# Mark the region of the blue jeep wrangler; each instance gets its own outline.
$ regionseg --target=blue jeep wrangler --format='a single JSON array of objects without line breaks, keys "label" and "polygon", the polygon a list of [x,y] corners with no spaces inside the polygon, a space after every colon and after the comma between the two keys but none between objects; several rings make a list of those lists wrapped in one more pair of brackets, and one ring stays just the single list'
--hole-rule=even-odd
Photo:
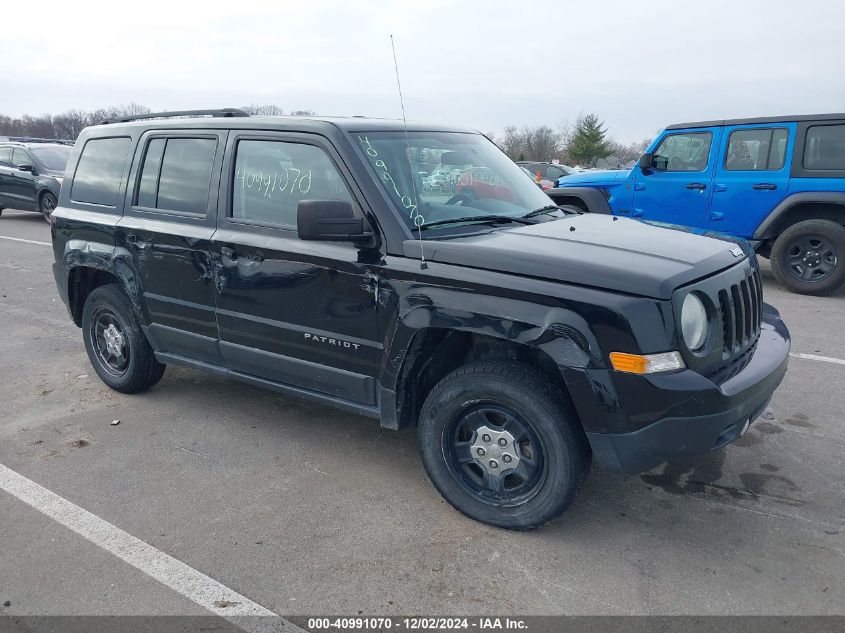
[{"label": "blue jeep wrangler", "polygon": [[558,204],[593,212],[601,212],[690,227],[699,232],[718,232],[748,240],[760,255],[770,258],[773,274],[784,286],[797,293],[820,295],[832,292],[845,281],[845,148],[845,114],[712,121],[671,125],[654,140],[632,171],[589,172],[560,178],[550,194]]}]

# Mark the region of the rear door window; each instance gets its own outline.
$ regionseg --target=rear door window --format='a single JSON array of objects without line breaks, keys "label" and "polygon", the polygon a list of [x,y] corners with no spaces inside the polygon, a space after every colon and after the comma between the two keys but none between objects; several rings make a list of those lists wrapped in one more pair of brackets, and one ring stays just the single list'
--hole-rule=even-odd
[{"label": "rear door window", "polygon": [[354,201],[343,179],[334,164],[324,150],[316,146],[303,143],[261,140],[240,140],[237,145],[235,161],[235,174],[232,192],[232,218],[293,228],[297,223],[297,209],[299,201],[311,199]]},{"label": "rear door window", "polygon": [[217,138],[179,138],[153,138],[148,143],[140,176],[135,202],[136,206],[170,212],[205,215],[207,210],[212,171],[217,147]]},{"label": "rear door window", "polygon": [[131,141],[129,137],[90,139],[85,144],[76,169],[71,192],[72,201],[113,207],[117,205],[122,181],[122,177]]},{"label": "rear door window", "polygon": [[0,147],[0,164],[9,165],[11,164],[11,160],[12,148],[7,146],[8,147]]},{"label": "rear door window", "polygon": [[788,136],[788,130],[781,128],[756,128],[752,129],[733,130],[730,135],[725,160],[725,169],[729,171],[755,171],[780,170],[784,166]]},{"label": "rear door window", "polygon": [[804,168],[810,170],[845,170],[845,125],[816,125],[808,128],[805,141],[803,163]]}]

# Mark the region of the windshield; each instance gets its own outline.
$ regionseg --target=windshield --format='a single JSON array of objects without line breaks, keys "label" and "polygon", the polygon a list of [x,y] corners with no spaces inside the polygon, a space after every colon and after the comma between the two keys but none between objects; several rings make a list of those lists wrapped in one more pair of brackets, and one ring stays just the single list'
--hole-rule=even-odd
[{"label": "windshield", "polygon": [[65,170],[72,148],[63,146],[56,146],[52,147],[31,147],[29,150],[37,159],[43,167],[48,170],[63,172]]},{"label": "windshield", "polygon": [[[551,204],[550,199],[526,176],[524,171],[507,157],[498,147],[480,134],[445,132],[409,132],[406,139],[405,132],[374,132],[355,135],[371,167],[400,211],[409,229],[442,221],[469,218],[478,221],[479,216],[520,217]],[[460,222],[432,226],[432,230],[447,231]]]}]

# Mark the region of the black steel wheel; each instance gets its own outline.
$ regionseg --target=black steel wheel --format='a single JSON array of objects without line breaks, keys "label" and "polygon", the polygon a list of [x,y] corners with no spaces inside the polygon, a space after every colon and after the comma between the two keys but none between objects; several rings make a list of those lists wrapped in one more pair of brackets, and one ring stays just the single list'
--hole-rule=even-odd
[{"label": "black steel wheel", "polygon": [[105,307],[100,307],[95,312],[91,319],[90,327],[92,331],[90,332],[98,359],[103,369],[116,376],[122,376],[129,367],[130,351],[121,322],[113,312]]},{"label": "black steel wheel", "polygon": [[538,491],[543,478],[545,463],[542,445],[530,423],[511,407],[494,401],[473,404],[455,413],[443,429],[444,436],[441,440],[447,465],[455,478],[465,490],[476,497],[496,506],[513,506],[527,501]]},{"label": "black steel wheel", "polygon": [[561,387],[533,367],[507,359],[492,359],[463,366],[444,377],[429,393],[420,412],[418,438],[422,461],[433,484],[449,503],[471,518],[499,527],[522,530],[536,528],[561,514],[571,504],[589,469],[590,449],[579,422]]},{"label": "black steel wheel", "polygon": [[57,197],[51,192],[47,191],[42,194],[39,200],[39,208],[42,215],[47,222],[50,222],[51,216],[57,205]]},{"label": "black steel wheel", "polygon": [[109,284],[94,289],[86,300],[83,308],[82,325],[84,342],[91,364],[103,382],[113,389],[125,393],[136,393],[147,389],[157,383],[164,374],[165,365],[156,360],[154,353],[139,324],[129,299],[118,284]]},{"label": "black steel wheel", "polygon": [[785,230],[775,241],[771,254],[772,271],[778,280],[792,291],[804,294],[820,295],[827,294],[842,285],[845,280],[845,227],[829,220],[809,220],[795,224]]}]

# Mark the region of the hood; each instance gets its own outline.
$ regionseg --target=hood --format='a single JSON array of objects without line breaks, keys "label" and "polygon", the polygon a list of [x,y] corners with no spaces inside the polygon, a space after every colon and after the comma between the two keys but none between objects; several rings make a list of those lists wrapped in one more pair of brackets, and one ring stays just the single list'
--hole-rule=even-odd
[{"label": "hood", "polygon": [[596,185],[600,183],[612,183],[627,180],[630,174],[630,170],[595,170],[562,177],[557,180],[558,186],[569,187],[583,184]]},{"label": "hood", "polygon": [[[473,236],[422,242],[427,260],[540,278],[667,300],[677,288],[730,267],[745,259],[747,254],[734,243],[690,233],[654,226],[635,220],[595,214],[584,214],[512,229],[500,230]],[[420,242],[409,240],[404,243],[405,256],[417,258],[420,252]]]}]

